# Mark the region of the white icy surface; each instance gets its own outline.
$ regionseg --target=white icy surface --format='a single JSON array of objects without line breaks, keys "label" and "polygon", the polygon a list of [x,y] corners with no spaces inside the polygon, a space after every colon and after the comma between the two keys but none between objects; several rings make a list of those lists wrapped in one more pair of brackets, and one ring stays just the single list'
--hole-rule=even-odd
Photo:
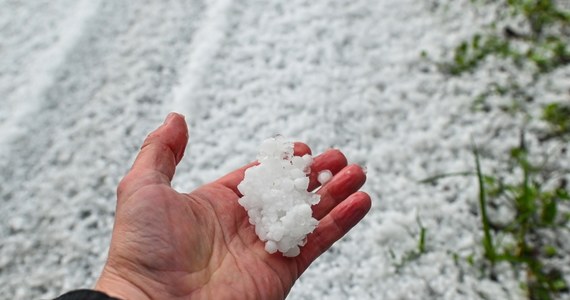
[{"label": "white icy surface", "polygon": [[[40,0],[34,1],[0,1],[0,299],[48,299],[72,288],[91,288],[104,262],[112,228],[115,186],[130,166],[143,139],[172,109],[186,114],[190,124],[190,146],[176,174],[174,186],[184,192],[253,160],[259,139],[279,133],[308,143],[316,154],[332,146],[341,149],[351,161],[366,166],[368,181],[364,187],[374,201],[369,215],[304,273],[291,290],[289,299],[480,299],[521,299],[520,278],[508,268],[498,268],[498,281],[481,278],[478,270],[452,258],[454,253],[462,257],[481,254],[481,233],[477,210],[477,185],[473,177],[452,177],[428,186],[416,181],[438,173],[472,170],[471,138],[485,149],[483,167],[490,171],[500,167],[499,161],[518,140],[517,126],[525,121],[497,111],[469,113],[473,98],[494,80],[509,82],[502,63],[490,58],[477,73],[448,78],[420,56],[422,49],[435,58],[473,33],[492,16],[483,9],[475,9],[470,0],[417,1],[413,0],[243,0],[189,1]],[[542,101],[556,99],[570,89],[570,70],[567,66],[543,78],[530,92],[540,97],[528,109],[537,112]],[[406,252],[415,249],[418,236],[417,215],[427,229],[425,254],[398,269],[394,266]],[[570,246],[566,242],[557,263],[565,274],[570,274]],[[547,146],[557,161],[569,168],[570,152]],[[567,231],[560,231],[560,241],[570,241]],[[536,139],[529,133],[529,147],[536,147]],[[529,72],[519,72],[520,80],[530,79]],[[527,127],[544,126],[538,120]]]}]

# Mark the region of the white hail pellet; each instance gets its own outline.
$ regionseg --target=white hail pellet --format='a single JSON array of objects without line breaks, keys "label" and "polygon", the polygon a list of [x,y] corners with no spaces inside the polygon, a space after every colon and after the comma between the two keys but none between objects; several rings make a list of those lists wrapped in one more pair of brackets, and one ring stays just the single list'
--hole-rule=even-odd
[{"label": "white hail pellet", "polygon": [[332,177],[332,172],[329,170],[323,170],[319,172],[318,175],[317,179],[320,184],[322,185],[329,181]]},{"label": "white hail pellet", "polygon": [[293,143],[280,136],[262,141],[257,158],[260,164],[246,170],[243,181],[238,185],[238,189],[243,196],[238,202],[248,211],[249,222],[255,226],[255,231],[261,241],[265,241],[265,250],[269,253],[281,252],[284,256],[293,257],[300,253],[300,247],[306,243],[306,236],[316,228],[318,221],[312,217],[311,206],[317,204],[320,200],[320,195],[308,192],[310,166],[313,160],[308,154],[301,157],[293,155]]}]

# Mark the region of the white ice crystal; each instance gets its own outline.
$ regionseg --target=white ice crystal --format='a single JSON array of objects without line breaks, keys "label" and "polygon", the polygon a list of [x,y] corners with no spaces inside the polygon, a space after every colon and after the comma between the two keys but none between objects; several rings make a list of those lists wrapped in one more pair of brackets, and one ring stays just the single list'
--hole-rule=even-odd
[{"label": "white ice crystal", "polygon": [[317,204],[320,199],[319,195],[308,192],[310,165],[312,164],[312,157],[308,154],[301,157],[293,155],[293,143],[280,136],[263,141],[257,157],[259,164],[246,170],[244,180],[237,186],[243,197],[238,201],[248,212],[249,220],[255,227],[255,231],[259,238],[265,242],[265,250],[270,253],[281,252],[284,256],[293,257],[300,253],[299,247],[304,245],[306,236],[316,228],[318,221],[312,217],[311,206]]}]

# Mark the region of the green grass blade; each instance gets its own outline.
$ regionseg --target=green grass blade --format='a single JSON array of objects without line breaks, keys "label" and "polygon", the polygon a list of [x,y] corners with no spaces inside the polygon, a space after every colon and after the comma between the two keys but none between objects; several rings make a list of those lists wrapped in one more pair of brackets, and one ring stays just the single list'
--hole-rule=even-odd
[{"label": "green grass blade", "polygon": [[479,203],[481,215],[481,220],[483,227],[484,236],[483,241],[483,246],[485,251],[485,255],[493,264],[496,259],[496,252],[494,247],[490,230],[490,227],[486,209],[487,205],[486,191],[480,164],[479,153],[477,147],[473,144],[473,151],[475,159],[477,175],[478,180],[479,184]]},{"label": "green grass blade", "polygon": [[463,176],[467,176],[474,175],[474,173],[470,171],[465,171],[461,172],[454,172],[438,174],[418,181],[418,183],[425,184],[429,184],[434,183],[440,179],[446,178],[448,177]]}]

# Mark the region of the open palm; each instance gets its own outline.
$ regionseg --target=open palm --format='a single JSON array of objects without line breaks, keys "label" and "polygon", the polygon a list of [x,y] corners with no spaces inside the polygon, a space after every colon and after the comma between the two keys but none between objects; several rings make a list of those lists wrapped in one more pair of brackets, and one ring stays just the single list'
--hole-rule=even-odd
[{"label": "open palm", "polygon": [[[313,208],[313,215],[321,223],[309,237],[299,256],[292,258],[283,257],[280,253],[268,254],[264,249],[264,243],[258,239],[245,211],[238,203],[240,195],[236,187],[243,178],[244,171],[255,163],[244,166],[211,183],[201,186],[189,194],[179,193],[170,187],[170,182],[174,174],[176,165],[182,157],[188,138],[187,127],[183,117],[172,113],[162,126],[148,136],[131,170],[119,185],[115,224],[108,259],[96,288],[121,299],[185,299],[194,298],[221,299],[281,299],[285,297],[295,281],[314,260],[364,217],[370,207],[370,199],[367,194],[357,191],[365,181],[365,176],[361,168],[355,165],[348,166],[344,156],[339,150],[330,150],[316,157],[311,169],[309,190],[315,190],[319,185],[315,177],[320,170],[328,169],[335,175],[331,181],[317,191],[321,196],[321,202]],[[310,148],[298,142],[295,146],[295,155],[310,154]]]}]

